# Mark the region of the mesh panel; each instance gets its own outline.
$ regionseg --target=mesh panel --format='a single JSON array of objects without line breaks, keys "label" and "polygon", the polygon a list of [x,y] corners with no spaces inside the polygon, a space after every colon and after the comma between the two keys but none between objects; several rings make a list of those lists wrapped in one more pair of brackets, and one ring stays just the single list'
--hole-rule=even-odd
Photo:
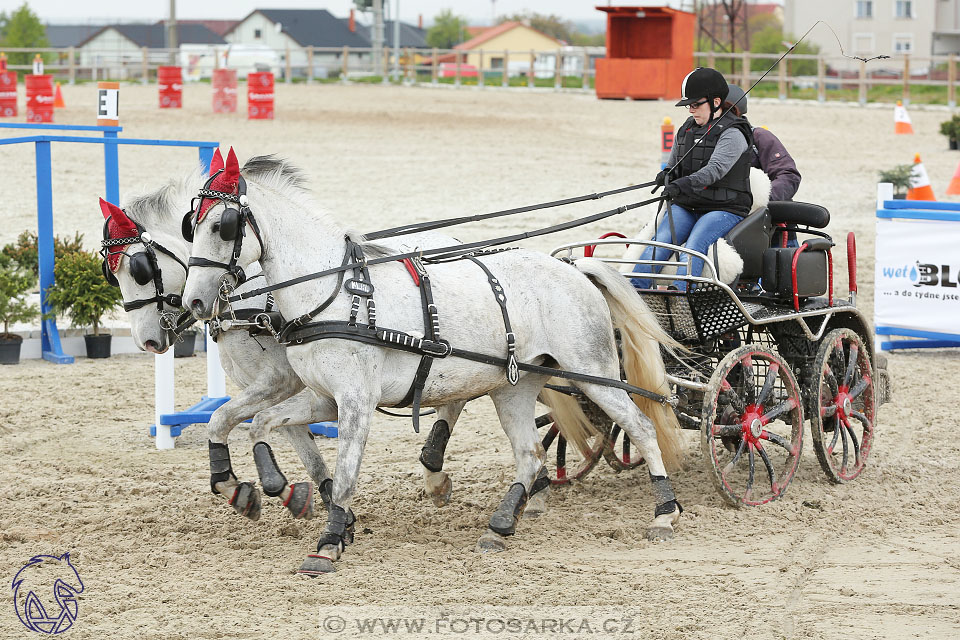
[{"label": "mesh panel", "polygon": [[709,284],[691,283],[691,289],[688,295],[690,307],[700,339],[704,340],[727,333],[746,324],[746,319],[728,292],[717,285]]}]

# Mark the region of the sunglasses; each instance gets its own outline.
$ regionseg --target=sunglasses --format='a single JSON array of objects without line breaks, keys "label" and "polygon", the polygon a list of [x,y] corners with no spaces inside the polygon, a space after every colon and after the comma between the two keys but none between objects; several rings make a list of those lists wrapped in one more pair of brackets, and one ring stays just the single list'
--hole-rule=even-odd
[{"label": "sunglasses", "polygon": [[705,99],[688,105],[687,104],[687,108],[690,110],[694,110],[705,104],[709,102],[709,100]]}]

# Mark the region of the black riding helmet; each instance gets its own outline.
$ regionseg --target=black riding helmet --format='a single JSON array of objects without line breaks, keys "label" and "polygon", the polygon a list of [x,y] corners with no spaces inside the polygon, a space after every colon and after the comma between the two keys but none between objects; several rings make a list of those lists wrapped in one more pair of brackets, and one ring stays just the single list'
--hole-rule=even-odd
[{"label": "black riding helmet", "polygon": [[742,88],[735,84],[728,84],[729,91],[726,100],[737,107],[741,115],[746,115],[748,103],[746,94]]},{"label": "black riding helmet", "polygon": [[682,82],[682,99],[675,104],[679,107],[683,107],[696,103],[703,99],[710,101],[711,113],[720,109],[712,104],[713,98],[721,98],[721,103],[727,98],[729,87],[723,75],[715,69],[703,67],[698,67],[688,74]]}]

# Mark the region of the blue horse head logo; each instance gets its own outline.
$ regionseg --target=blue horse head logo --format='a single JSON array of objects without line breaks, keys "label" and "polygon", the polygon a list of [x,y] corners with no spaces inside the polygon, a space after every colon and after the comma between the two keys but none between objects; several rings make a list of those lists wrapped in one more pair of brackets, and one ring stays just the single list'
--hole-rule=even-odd
[{"label": "blue horse head logo", "polygon": [[78,610],[77,596],[85,590],[82,581],[74,566],[70,563],[69,552],[60,556],[40,555],[32,557],[15,575],[11,587],[14,592],[14,601],[18,617],[24,626],[33,631],[46,634],[57,634],[69,629],[77,618]]}]

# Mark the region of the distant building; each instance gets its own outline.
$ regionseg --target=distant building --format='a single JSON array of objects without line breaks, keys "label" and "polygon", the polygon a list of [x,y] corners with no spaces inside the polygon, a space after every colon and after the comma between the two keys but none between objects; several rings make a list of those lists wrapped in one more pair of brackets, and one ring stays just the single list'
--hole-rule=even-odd
[{"label": "distant building", "polygon": [[[399,24],[399,40],[401,49],[407,47],[421,49],[430,48],[426,41],[426,30],[401,21]],[[384,38],[386,45],[391,48],[395,46],[394,41],[394,21],[385,21],[384,26]],[[368,46],[372,46],[372,26],[356,24],[356,32],[369,42]]]},{"label": "distant building", "polygon": [[[128,77],[128,69],[135,69],[138,73],[143,60],[143,48],[149,49],[147,61],[150,65],[165,64],[169,63],[169,53],[154,50],[168,47],[166,27],[162,24],[115,24],[101,27],[87,38],[76,45],[80,66],[88,67],[117,69],[111,76],[121,79]],[[209,48],[227,44],[222,37],[201,24],[180,24],[177,28],[177,37],[178,45],[202,45]]]},{"label": "distant building", "polygon": [[46,35],[51,47],[58,48],[74,47],[80,44],[102,29],[105,25],[94,25],[85,24],[81,25],[45,25]]},{"label": "distant building", "polygon": [[279,51],[281,59],[281,70],[285,67],[288,50],[293,74],[300,76],[307,75],[308,58],[307,47],[315,47],[313,61],[315,76],[322,77],[328,72],[335,74],[342,68],[342,49],[346,46],[351,48],[350,59],[357,64],[361,63],[368,64],[370,43],[364,36],[351,28],[348,22],[337,18],[324,9],[256,9],[223,35],[228,43],[252,46],[261,45]]},{"label": "distant building", "polygon": [[[528,73],[531,50],[536,55],[535,72],[542,75],[552,75],[556,51],[565,47],[564,43],[520,22],[509,21],[485,29],[472,38],[454,47],[454,49],[471,52],[461,57],[461,62],[477,67],[481,66],[479,49],[484,51],[483,69],[503,69],[505,61],[505,52],[509,51],[508,72],[517,73]],[[448,54],[440,57],[440,62],[456,62],[456,54]]]}]

